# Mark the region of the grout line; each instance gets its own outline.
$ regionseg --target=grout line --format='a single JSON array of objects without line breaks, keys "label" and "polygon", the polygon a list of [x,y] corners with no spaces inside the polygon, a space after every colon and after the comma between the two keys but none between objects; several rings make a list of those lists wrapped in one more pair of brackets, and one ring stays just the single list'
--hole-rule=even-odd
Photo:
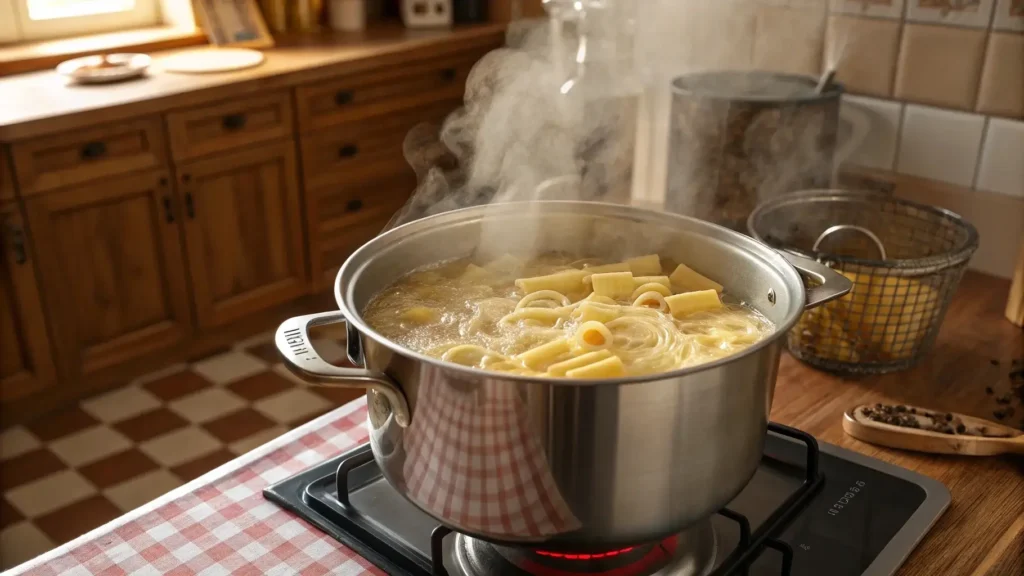
[{"label": "grout line", "polygon": [[890,170],[899,173],[898,168],[900,156],[900,152],[902,148],[903,129],[904,127],[907,104],[900,104],[899,116],[896,129],[895,142],[895,147],[892,164]]},{"label": "grout line", "polygon": [[990,119],[985,115],[979,148],[976,158],[976,162],[973,176],[971,182],[971,190],[977,190],[978,182],[980,175],[982,161],[986,146],[987,136],[990,126]]}]

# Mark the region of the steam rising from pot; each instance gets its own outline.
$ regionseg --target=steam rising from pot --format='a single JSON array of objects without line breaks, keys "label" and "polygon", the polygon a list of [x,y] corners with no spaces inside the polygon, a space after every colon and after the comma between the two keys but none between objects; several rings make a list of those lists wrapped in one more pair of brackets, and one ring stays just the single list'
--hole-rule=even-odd
[{"label": "steam rising from pot", "polygon": [[[451,114],[441,126],[420,126],[410,132],[403,150],[420,183],[407,204],[393,217],[387,229],[429,215],[463,207],[516,200],[563,199],[666,203],[670,82],[680,75],[706,70],[772,70],[819,74],[827,0],[623,0],[601,2],[628,12],[602,21],[588,21],[589,34],[615,39],[619,51],[630,50],[631,77],[619,69],[590,66],[584,78],[588,88],[562,93],[568,77],[578,74],[576,32],[570,24],[561,30],[547,22],[517,22],[510,26],[505,47],[490,52],[476,64],[468,78],[463,107]],[[773,190],[786,181],[788,173],[805,172],[808,163],[831,165],[831,150],[821,151],[818,134],[808,133],[804,139],[797,131],[798,166],[776,165],[778,155],[771,155],[773,164],[760,171]],[[738,91],[773,90],[779,87],[741,86]]]}]

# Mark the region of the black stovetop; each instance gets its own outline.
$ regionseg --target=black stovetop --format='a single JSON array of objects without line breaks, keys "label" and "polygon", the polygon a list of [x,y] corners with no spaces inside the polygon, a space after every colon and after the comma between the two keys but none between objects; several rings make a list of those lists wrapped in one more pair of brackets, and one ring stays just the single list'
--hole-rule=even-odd
[{"label": "black stovetop", "polygon": [[[805,433],[783,426],[771,424],[761,467],[742,493],[710,520],[716,560],[705,573],[716,576],[737,574],[811,576],[885,576],[893,574],[950,503],[949,492],[938,482],[910,471],[828,444],[819,444]],[[264,489],[265,497],[294,512],[393,576],[469,576],[464,556],[456,552],[460,538],[408,502],[389,486],[374,462],[367,444]],[[688,572],[664,569],[656,576],[674,576]]]}]

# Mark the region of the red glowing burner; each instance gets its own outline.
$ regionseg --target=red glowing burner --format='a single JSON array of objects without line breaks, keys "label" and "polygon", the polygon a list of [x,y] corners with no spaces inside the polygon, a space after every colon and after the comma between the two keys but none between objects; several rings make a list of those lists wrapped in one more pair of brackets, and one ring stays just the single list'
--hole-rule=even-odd
[{"label": "red glowing burner", "polygon": [[612,557],[632,551],[636,547],[628,547],[626,548],[598,553],[583,553],[575,554],[545,551],[537,550],[536,554],[543,556],[561,559],[574,560],[595,560]]}]

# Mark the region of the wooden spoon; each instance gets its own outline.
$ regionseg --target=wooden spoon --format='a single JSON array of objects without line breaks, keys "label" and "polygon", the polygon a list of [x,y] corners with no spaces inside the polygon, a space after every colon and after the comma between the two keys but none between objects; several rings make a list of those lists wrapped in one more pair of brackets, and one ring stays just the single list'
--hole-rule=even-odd
[{"label": "wooden spoon", "polygon": [[[990,421],[961,414],[938,411],[905,405],[875,405],[859,405],[844,414],[843,427],[846,433],[862,441],[882,446],[930,453],[984,456],[1012,453],[1024,454],[1024,432]],[[916,421],[918,427],[912,427]]]}]

